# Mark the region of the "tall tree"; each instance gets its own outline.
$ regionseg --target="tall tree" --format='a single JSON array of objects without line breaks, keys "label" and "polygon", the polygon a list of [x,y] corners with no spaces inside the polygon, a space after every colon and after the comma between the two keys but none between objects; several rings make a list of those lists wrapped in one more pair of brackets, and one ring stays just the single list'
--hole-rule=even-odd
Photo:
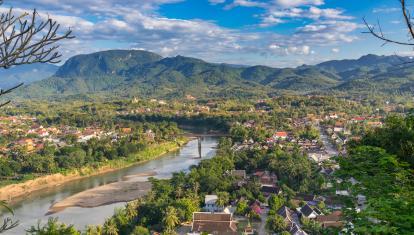
[{"label": "tall tree", "polygon": [[118,235],[119,233],[117,225],[114,219],[112,218],[106,221],[103,227],[103,233],[106,235]]},{"label": "tall tree", "polygon": [[166,208],[165,215],[163,220],[166,232],[168,233],[172,233],[173,232],[176,225],[179,224],[179,219],[177,209],[171,206],[170,206]]},{"label": "tall tree", "polygon": [[228,192],[218,192],[217,195],[218,198],[216,202],[217,206],[221,207],[225,207],[229,202],[229,200],[230,196]]},{"label": "tall tree", "polygon": [[[47,15],[40,15],[35,8],[31,13],[27,12],[16,14],[11,7],[7,12],[3,12],[0,16],[0,68],[8,69],[14,66],[38,63],[60,63],[62,55],[58,51],[60,45],[56,44],[60,41],[73,38],[71,29],[62,32],[60,24]],[[23,85],[23,82],[13,87],[6,89],[0,89],[0,97],[10,93],[14,90]],[[0,104],[1,107],[11,102],[7,102]],[[0,6],[4,1],[0,0]]]},{"label": "tall tree", "polygon": [[272,215],[268,217],[266,223],[266,228],[270,231],[276,233],[280,233],[286,230],[287,226],[287,225],[283,217],[279,215]]}]

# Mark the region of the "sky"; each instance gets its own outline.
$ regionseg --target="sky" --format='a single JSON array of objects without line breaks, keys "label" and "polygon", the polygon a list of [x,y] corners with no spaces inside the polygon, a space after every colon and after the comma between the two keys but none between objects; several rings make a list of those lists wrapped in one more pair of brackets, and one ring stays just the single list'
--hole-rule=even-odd
[{"label": "sky", "polygon": [[[367,34],[361,33],[366,31],[362,18],[365,17],[371,25],[380,22],[383,33],[388,37],[400,40],[407,40],[407,32],[404,26],[398,0],[20,0],[16,1],[6,0],[0,10],[3,11],[12,6],[16,14],[36,8],[42,17],[50,16],[61,24],[63,29],[71,28],[76,38],[62,43],[61,52],[66,59],[74,55],[112,49],[136,49],[152,51],[166,57],[179,55],[199,58],[209,62],[245,65],[265,65],[275,67],[292,67],[304,64],[314,64],[333,59],[353,59],[367,54],[390,55],[395,54],[409,56],[414,55],[413,47],[389,45],[382,46],[382,42]],[[414,12],[414,4],[409,6]]]}]

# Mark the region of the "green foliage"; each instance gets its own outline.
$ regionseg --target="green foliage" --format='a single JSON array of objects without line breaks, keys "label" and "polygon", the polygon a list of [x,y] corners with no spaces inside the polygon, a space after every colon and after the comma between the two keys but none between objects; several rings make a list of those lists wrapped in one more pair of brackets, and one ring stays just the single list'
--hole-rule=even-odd
[{"label": "green foliage", "polygon": [[410,212],[414,210],[414,181],[412,176],[413,172],[411,157],[413,153],[409,147],[412,140],[412,131],[411,127],[414,123],[412,117],[403,118],[391,117],[387,121],[384,129],[375,130],[375,132],[367,134],[360,143],[354,144],[349,151],[349,157],[339,159],[341,168],[337,173],[341,178],[348,179],[352,176],[361,183],[353,186],[355,192],[366,196],[367,200],[367,208],[359,213],[348,213],[355,226],[355,232],[358,234],[410,234],[414,229],[414,215]]},{"label": "green foliage", "polygon": [[47,223],[46,224],[42,226],[39,221],[37,227],[33,226],[29,229],[27,231],[28,234],[35,235],[80,235],[80,232],[75,229],[73,225],[68,226],[64,224],[58,222],[57,218],[49,218]]},{"label": "green foliage", "polygon": [[117,224],[115,218],[111,218],[106,220],[103,226],[103,233],[106,235],[118,235],[119,233],[119,228],[118,230]]},{"label": "green foliage", "polygon": [[230,198],[230,196],[228,192],[217,192],[217,198],[218,196],[216,203],[216,205],[220,207],[224,207],[228,205]]},{"label": "green foliage", "polygon": [[269,166],[272,171],[277,173],[279,179],[284,182],[290,187],[295,190],[302,191],[307,191],[309,187],[309,180],[312,176],[312,164],[308,158],[304,155],[298,152],[290,153],[279,152],[272,153],[268,156],[269,162]]},{"label": "green foliage", "polygon": [[317,221],[309,219],[305,217],[302,217],[301,220],[303,230],[305,230],[308,234],[313,235],[317,235],[322,233],[322,226]]},{"label": "green foliage", "polygon": [[170,233],[173,231],[174,231],[175,226],[179,224],[179,219],[177,209],[171,206],[167,207],[164,213],[163,224],[164,222],[165,232],[166,230],[169,234]]},{"label": "green foliage", "polygon": [[267,229],[272,232],[276,233],[280,233],[286,230],[288,225],[287,224],[282,216],[275,214],[277,215],[269,215],[266,222],[266,229]]},{"label": "green foliage", "polygon": [[136,226],[133,231],[131,235],[150,235],[150,231],[146,228],[141,226]]},{"label": "green foliage", "polygon": [[395,116],[391,116],[386,120],[384,128],[377,129],[372,132],[368,133],[366,137],[363,140],[361,144],[366,145],[375,146],[383,148],[389,153],[397,155],[400,160],[407,162],[414,168],[414,116],[410,116],[406,118]]},{"label": "green foliage", "polygon": [[235,213],[238,215],[244,216],[248,213],[250,209],[247,201],[245,200],[240,200],[237,204]]},{"label": "green foliage", "polygon": [[276,211],[280,209],[286,202],[286,199],[283,197],[279,195],[271,195],[269,199],[268,198],[268,202],[270,210]]},{"label": "green foliage", "polygon": [[174,205],[175,208],[177,208],[179,216],[181,221],[191,221],[192,219],[193,213],[198,211],[200,210],[199,203],[197,200],[194,200],[190,198],[181,198],[177,200],[177,201]]}]

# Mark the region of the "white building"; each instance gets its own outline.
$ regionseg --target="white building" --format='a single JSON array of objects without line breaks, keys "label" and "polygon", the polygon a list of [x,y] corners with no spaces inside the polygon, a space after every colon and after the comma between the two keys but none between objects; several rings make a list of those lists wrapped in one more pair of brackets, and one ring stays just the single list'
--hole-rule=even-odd
[{"label": "white building", "polygon": [[218,196],[216,195],[206,195],[205,198],[205,205],[204,210],[210,212],[222,212],[224,208],[217,206],[216,203],[218,199]]}]

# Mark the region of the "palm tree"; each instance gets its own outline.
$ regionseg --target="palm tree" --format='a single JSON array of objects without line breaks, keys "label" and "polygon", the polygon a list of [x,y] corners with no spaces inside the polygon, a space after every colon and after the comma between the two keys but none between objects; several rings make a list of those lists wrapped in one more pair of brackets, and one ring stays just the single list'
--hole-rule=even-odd
[{"label": "palm tree", "polygon": [[86,230],[86,235],[102,235],[103,233],[103,229],[101,225],[95,226],[89,225]]},{"label": "palm tree", "polygon": [[103,234],[108,235],[118,235],[118,229],[114,219],[112,218],[107,220],[106,220],[104,225],[103,228]]},{"label": "palm tree", "polygon": [[133,219],[138,215],[138,211],[139,203],[138,201],[134,201],[126,204],[125,213],[128,220],[132,220]]},{"label": "palm tree", "polygon": [[153,201],[154,200],[156,196],[154,190],[153,192],[152,190],[148,192],[146,196],[147,201]]},{"label": "palm tree", "polygon": [[177,199],[182,198],[182,197],[184,193],[183,188],[180,186],[178,186],[176,190],[175,195]]},{"label": "palm tree", "polygon": [[200,186],[198,182],[195,182],[193,186],[194,195],[197,197],[198,195],[198,193]]},{"label": "palm tree", "polygon": [[230,197],[228,192],[218,192],[217,194],[218,200],[217,198],[216,204],[218,207],[222,207],[223,208],[227,205],[228,205],[230,199],[229,199]]},{"label": "palm tree", "polygon": [[164,224],[165,227],[167,232],[170,233],[174,230],[175,226],[179,224],[179,219],[177,209],[171,206],[168,206],[166,209],[163,220]]}]

